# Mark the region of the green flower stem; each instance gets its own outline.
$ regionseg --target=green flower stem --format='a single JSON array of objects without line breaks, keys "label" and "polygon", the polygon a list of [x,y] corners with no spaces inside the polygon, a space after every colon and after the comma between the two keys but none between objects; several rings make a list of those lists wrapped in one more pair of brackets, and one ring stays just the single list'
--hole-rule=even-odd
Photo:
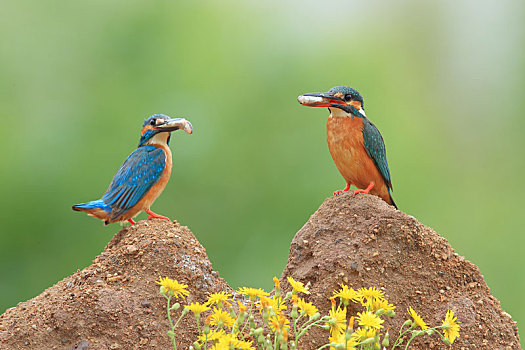
[{"label": "green flower stem", "polygon": [[[175,327],[178,323],[179,320],[180,322],[180,317],[175,326],[173,324],[170,313],[170,308],[171,296],[168,297],[166,297],[167,301],[167,314],[170,326],[171,331],[174,332]],[[173,348],[175,350],[177,349],[176,344],[175,337],[173,336],[171,337]]]},{"label": "green flower stem", "polygon": [[297,325],[299,320],[302,316],[302,313],[300,313],[298,317],[294,320],[294,332],[295,338],[295,342],[296,344],[298,339],[297,337],[298,333],[297,332]]},{"label": "green flower stem", "polygon": [[[437,326],[432,328],[432,330],[436,330],[445,329],[445,326],[443,325],[439,326]],[[443,342],[446,338],[448,340],[443,334],[438,331],[435,333],[439,334]]]},{"label": "green flower stem", "polygon": [[408,350],[408,347],[410,343],[411,343],[413,339],[417,337],[417,333],[414,333],[411,337],[407,343],[405,347],[405,350]]},{"label": "green flower stem", "polygon": [[[399,339],[405,334],[411,330],[413,328],[411,327],[401,334],[400,335],[394,344],[392,348],[392,350],[394,350],[398,345],[400,346],[401,344],[397,344]],[[405,350],[407,350],[409,345],[412,341],[413,339],[422,334],[415,334],[409,339],[405,347]],[[442,326],[435,326],[437,327],[428,328],[424,331],[423,332],[430,330],[436,331],[445,327]],[[446,338],[438,331],[439,332],[435,332],[441,336],[442,340]],[[402,329],[403,328],[401,328],[400,333]]]},{"label": "green flower stem", "polygon": [[256,339],[257,349],[259,350],[260,349],[264,349],[260,347],[262,346],[261,345]]},{"label": "green flower stem", "polygon": [[[299,328],[300,332],[299,332],[300,334],[303,329],[302,328],[306,327],[310,322],[314,322],[310,319],[309,319]],[[322,317],[316,321],[317,323],[317,321],[322,322],[320,321],[324,322],[328,320],[324,318],[327,316],[323,316],[325,317]]]},{"label": "green flower stem", "polygon": [[[250,307],[248,314],[245,318],[244,325],[240,333],[242,336],[242,337],[243,342],[246,336],[245,334],[244,336],[244,331],[249,321],[250,317],[251,316],[254,304],[254,301],[252,301]],[[233,326],[232,329],[233,331]]]},{"label": "green flower stem", "polygon": [[[403,332],[402,332],[404,324],[403,324],[400,330],[400,334],[394,343],[391,350],[393,350],[397,347],[395,346],[401,345],[401,343],[398,344],[398,340],[399,342],[405,334],[410,331],[413,327],[414,326],[409,327],[408,329]],[[414,323],[411,324],[414,325]]]},{"label": "green flower stem", "polygon": [[194,315],[196,320],[198,332],[199,334],[199,337],[202,333],[200,325],[200,314],[196,314]]},{"label": "green flower stem", "polygon": [[319,319],[316,321],[305,327],[305,326],[308,322],[303,325],[303,329],[300,330],[300,332],[296,338],[296,343],[297,343],[300,337],[305,334],[307,330],[313,326],[320,326],[317,324],[328,321],[323,317],[323,318]]}]

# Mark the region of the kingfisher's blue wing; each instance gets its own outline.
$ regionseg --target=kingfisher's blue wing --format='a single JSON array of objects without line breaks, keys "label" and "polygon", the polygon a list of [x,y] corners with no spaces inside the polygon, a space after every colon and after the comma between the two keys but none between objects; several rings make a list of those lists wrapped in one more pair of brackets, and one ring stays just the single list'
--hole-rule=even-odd
[{"label": "kingfisher's blue wing", "polygon": [[140,147],[130,154],[118,171],[114,177],[108,189],[101,199],[112,208],[111,213],[111,221],[119,217],[138,203],[160,178],[164,170],[166,161],[166,155],[162,149],[150,145]]},{"label": "kingfisher's blue wing", "polygon": [[363,117],[363,130],[362,130],[364,141],[364,145],[368,155],[373,161],[386,183],[388,188],[392,189],[392,187],[389,169],[386,157],[386,151],[383,139],[378,129],[367,119]]}]

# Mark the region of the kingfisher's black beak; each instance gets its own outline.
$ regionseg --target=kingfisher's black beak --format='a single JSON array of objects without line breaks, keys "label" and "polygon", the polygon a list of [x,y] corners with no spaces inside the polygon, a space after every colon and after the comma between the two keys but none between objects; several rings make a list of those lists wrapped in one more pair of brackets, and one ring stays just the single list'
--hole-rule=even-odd
[{"label": "kingfisher's black beak", "polygon": [[192,124],[190,122],[183,118],[171,118],[166,120],[164,120],[166,121],[162,124],[155,126],[155,129],[160,131],[163,132],[169,132],[181,129],[188,133],[188,134],[192,134],[193,130]]},{"label": "kingfisher's black beak", "polygon": [[342,98],[332,95],[329,93],[307,93],[297,97],[299,103],[305,106],[318,107],[338,107],[342,105],[347,105]]}]

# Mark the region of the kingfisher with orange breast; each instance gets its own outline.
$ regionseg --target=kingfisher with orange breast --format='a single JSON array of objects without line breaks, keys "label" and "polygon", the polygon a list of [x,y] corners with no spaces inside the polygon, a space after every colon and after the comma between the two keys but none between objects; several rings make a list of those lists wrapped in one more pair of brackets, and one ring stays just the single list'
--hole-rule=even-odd
[{"label": "kingfisher with orange breast", "polygon": [[85,212],[89,215],[103,220],[106,226],[111,223],[129,221],[132,225],[136,222],[132,219],[144,210],[149,215],[148,219],[157,218],[169,221],[169,218],[152,212],[150,208],[152,204],[164,189],[170,177],[172,169],[172,155],[169,145],[172,132],[181,128],[190,135],[193,131],[191,123],[183,118],[171,118],[162,114],[155,114],[144,121],[138,148],[129,155],[115,175],[108,189],[100,199],[81,204],[73,205],[72,210]]},{"label": "kingfisher with orange breast", "polygon": [[305,106],[318,107],[328,107],[330,113],[327,123],[327,139],[329,150],[337,168],[346,181],[346,186],[343,190],[335,191],[334,195],[349,191],[351,184],[359,188],[354,193],[368,193],[378,196],[391,205],[397,207],[390,193],[392,186],[384,142],[379,130],[368,120],[364,111],[363,98],[357,90],[346,86],[338,86],[330,89],[328,93],[308,93],[298,97],[299,103]]}]

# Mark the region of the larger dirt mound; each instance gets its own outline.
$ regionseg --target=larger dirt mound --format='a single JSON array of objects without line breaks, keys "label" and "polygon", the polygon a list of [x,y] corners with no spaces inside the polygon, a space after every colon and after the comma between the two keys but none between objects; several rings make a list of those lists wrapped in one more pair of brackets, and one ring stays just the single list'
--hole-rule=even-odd
[{"label": "larger dirt mound", "polygon": [[[454,349],[520,349],[517,327],[510,315],[501,309],[499,301],[492,295],[477,267],[454,252],[446,240],[431,229],[421,224],[414,218],[393,208],[377,197],[347,194],[327,199],[295,236],[292,242],[287,266],[283,272],[282,284],[286,285],[285,276],[310,283],[311,299],[326,314],[331,306],[327,297],[343,283],[355,289],[362,287],[376,287],[383,290],[387,299],[397,307],[396,318],[385,321],[385,327],[397,331],[408,317],[406,310],[411,305],[430,325],[440,325],[448,309],[454,311],[461,323],[461,336],[454,344]],[[446,349],[438,336],[421,338],[411,344],[413,349]],[[315,330],[302,344],[302,349],[314,349],[327,341]],[[349,313],[353,315],[364,310],[351,302]]]},{"label": "larger dirt mound", "polygon": [[[310,298],[325,314],[329,307],[328,297],[343,282],[354,288],[374,286],[384,289],[387,299],[398,306],[396,318],[385,322],[386,328],[397,329],[406,318],[405,308],[412,306],[428,323],[437,324],[448,309],[454,310],[461,324],[461,336],[454,344],[454,349],[520,349],[516,325],[491,294],[476,266],[456,254],[445,239],[413,218],[389,206],[377,197],[365,195],[351,196],[347,194],[327,200],[296,235],[291,245],[288,263],[283,273],[282,286],[289,286],[284,280],[287,275],[310,285]],[[95,258],[92,265],[64,279],[34,298],[8,310],[0,316],[0,349],[169,349],[170,342],[166,334],[168,323],[165,314],[165,301],[154,282],[161,276],[171,277],[189,285],[190,299],[185,302],[204,301],[209,293],[223,290],[231,293],[230,288],[212,268],[204,249],[185,226],[160,220],[140,222],[117,233],[101,255]],[[186,349],[195,338],[194,320],[187,316],[177,331],[179,349]],[[327,342],[326,334],[311,331],[300,345],[300,349],[312,349]],[[424,338],[413,343],[413,349],[440,349],[447,348],[436,338]],[[354,308],[353,313],[361,310]]]}]

